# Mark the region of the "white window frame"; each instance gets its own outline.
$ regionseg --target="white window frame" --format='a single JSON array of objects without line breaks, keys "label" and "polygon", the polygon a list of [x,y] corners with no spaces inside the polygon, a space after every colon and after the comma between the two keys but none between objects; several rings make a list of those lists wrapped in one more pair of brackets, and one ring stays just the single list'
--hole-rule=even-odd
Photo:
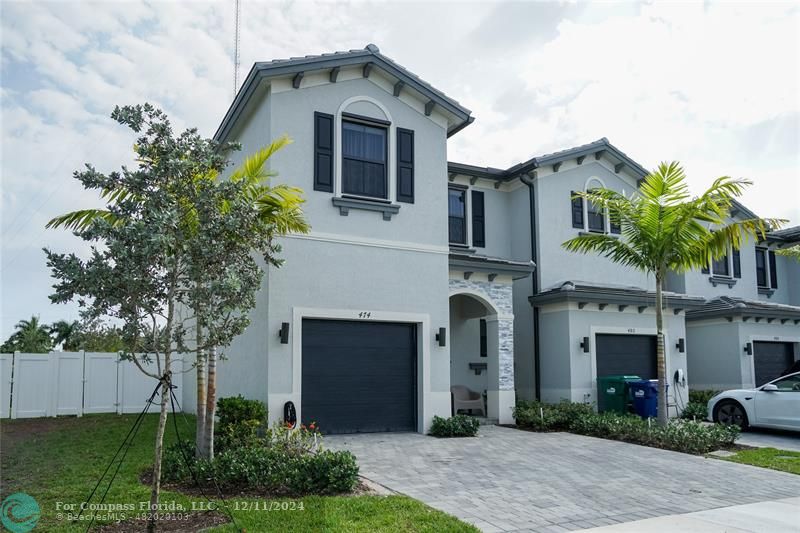
[{"label": "white window frame", "polygon": [[[459,247],[466,247],[468,248],[472,246],[472,222],[471,190],[469,187],[465,188],[452,184],[448,184],[448,244]],[[465,216],[465,225],[466,229],[465,234],[466,243],[460,243],[449,241],[449,189],[456,189],[463,190],[464,194]],[[485,204],[484,206],[484,212],[485,210]]]},{"label": "white window frame", "polygon": [[362,101],[371,103],[378,107],[383,113],[385,117],[380,120],[387,120],[390,124],[386,126],[387,134],[387,195],[385,199],[347,194],[346,196],[362,200],[394,204],[396,203],[396,126],[388,109],[383,103],[371,97],[364,95],[357,95],[344,100],[337,110],[334,119],[334,197],[344,197],[342,182],[342,170],[343,166],[342,141],[343,114],[351,104]]},{"label": "white window frame", "polygon": [[[755,246],[755,255],[757,256],[758,252],[762,251],[764,255],[764,259],[765,277],[766,282],[763,286],[758,284],[757,267],[757,257],[755,262],[756,270],[756,281],[757,289],[761,289],[772,290],[772,281],[771,277],[772,275],[770,266],[769,261],[769,254],[770,250],[769,247]],[[776,262],[776,275],[777,273],[777,260]]]}]

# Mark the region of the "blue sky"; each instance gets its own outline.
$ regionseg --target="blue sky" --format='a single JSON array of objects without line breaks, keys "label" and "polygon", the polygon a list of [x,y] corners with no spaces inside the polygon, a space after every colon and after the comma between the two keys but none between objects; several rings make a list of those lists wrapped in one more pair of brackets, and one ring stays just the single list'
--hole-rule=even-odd
[{"label": "blue sky", "polygon": [[[755,182],[742,201],[761,216],[782,217],[800,225],[800,9],[797,3],[662,3],[658,4],[546,2],[524,3],[367,3],[257,2],[242,0],[242,76],[254,61],[358,48],[373,42],[386,54],[472,109],[477,121],[449,141],[449,159],[482,165],[505,166],[545,153],[605,137],[646,167],[674,158],[683,162],[696,192],[722,174],[749,178]],[[75,306],[51,306],[47,298],[52,284],[41,247],[84,253],[86,248],[68,232],[43,230],[48,219],[65,211],[97,205],[95,196],[82,190],[71,174],[88,162],[107,172],[129,162],[133,136],[107,118],[114,105],[150,101],[165,109],[178,127],[195,126],[210,137],[233,97],[233,0],[222,2],[0,3],[0,56],[2,211],[2,306],[0,333],[4,339],[18,320],[38,313],[45,322],[78,316]]]}]

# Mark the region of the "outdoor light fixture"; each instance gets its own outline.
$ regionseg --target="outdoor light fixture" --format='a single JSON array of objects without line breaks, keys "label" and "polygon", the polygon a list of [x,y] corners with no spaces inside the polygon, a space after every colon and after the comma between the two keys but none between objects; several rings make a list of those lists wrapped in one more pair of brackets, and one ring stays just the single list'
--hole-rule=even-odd
[{"label": "outdoor light fixture", "polygon": [[583,350],[584,353],[589,353],[590,351],[590,342],[589,337],[583,337],[582,342],[581,340],[580,346]]},{"label": "outdoor light fixture", "polygon": [[744,351],[747,355],[751,355],[753,354],[752,343],[748,342],[744,347]]},{"label": "outdoor light fixture", "polygon": [[442,327],[441,327],[435,337],[439,344],[439,346],[443,347],[446,346],[446,328]]},{"label": "outdoor light fixture", "polygon": [[289,338],[289,322],[282,322],[281,327],[279,331],[279,335],[281,344],[288,344]]},{"label": "outdoor light fixture", "polygon": [[676,347],[680,353],[684,353],[685,351],[685,339],[683,338],[679,338]]}]

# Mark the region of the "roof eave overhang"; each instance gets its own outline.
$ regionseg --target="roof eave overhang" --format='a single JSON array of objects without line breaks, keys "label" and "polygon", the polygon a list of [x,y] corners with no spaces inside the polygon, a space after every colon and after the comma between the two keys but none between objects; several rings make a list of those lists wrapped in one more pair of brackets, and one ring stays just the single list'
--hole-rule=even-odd
[{"label": "roof eave overhang", "polygon": [[524,278],[530,275],[535,269],[535,265],[532,261],[528,263],[498,260],[493,258],[473,257],[469,257],[462,254],[450,254],[449,263],[450,267],[458,270],[462,270],[466,272],[479,272],[491,274],[511,276],[514,280]]},{"label": "roof eave overhang", "polygon": [[800,324],[800,309],[796,310],[788,309],[766,309],[744,308],[737,308],[733,309],[722,309],[705,312],[701,310],[690,312],[687,316],[687,321],[705,320],[715,318],[726,318],[731,319],[735,317],[741,317],[744,321],[752,318],[756,319],[791,320],[796,324]]},{"label": "roof eave overhang", "polygon": [[[539,306],[563,302],[592,303],[614,305],[655,307],[655,294],[634,292],[626,293],[615,292],[611,293],[601,290],[590,291],[584,290],[578,291],[574,290],[568,291],[559,290],[550,291],[529,297],[529,302],[533,305]],[[674,310],[687,310],[701,308],[705,303],[704,298],[680,297],[665,295],[663,298],[666,305]]]},{"label": "roof eave overhang", "polygon": [[253,94],[263,80],[290,75],[295,73],[322,70],[371,63],[429,99],[453,118],[453,124],[448,129],[448,138],[474,121],[470,110],[455,103],[441,94],[427,87],[415,77],[411,76],[395,65],[380,56],[366,50],[351,53],[346,56],[317,57],[305,59],[287,60],[286,64],[278,63],[255,63],[248,74],[242,86],[214,135],[214,141],[225,142]]}]

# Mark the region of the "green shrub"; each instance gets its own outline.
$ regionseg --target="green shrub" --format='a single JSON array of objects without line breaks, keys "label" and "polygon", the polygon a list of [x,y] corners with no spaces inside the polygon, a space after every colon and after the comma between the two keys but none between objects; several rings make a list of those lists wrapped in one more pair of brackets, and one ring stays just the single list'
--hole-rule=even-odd
[{"label": "green shrub", "polygon": [[573,421],[579,418],[593,413],[592,405],[563,401],[557,404],[550,404],[534,401],[518,401],[515,407],[514,414],[518,426],[538,431],[568,431]]},{"label": "green shrub", "polygon": [[700,403],[706,405],[711,398],[716,395],[720,391],[710,390],[689,390],[689,403]]},{"label": "green shrub", "polygon": [[255,446],[259,444],[259,435],[264,429],[267,419],[267,409],[261,401],[245,399],[241,396],[232,397],[220,398],[217,403],[217,413],[218,421],[215,427],[215,448],[220,451],[231,448]]},{"label": "green shrub", "polygon": [[[351,492],[358,482],[358,468],[355,457],[348,451],[323,451],[298,455],[276,447],[262,446],[228,449],[216,455],[212,461],[194,459],[193,446],[184,443],[185,450],[200,484],[205,487],[213,487],[214,480],[221,487],[234,490],[255,489],[275,494],[297,495]],[[194,484],[192,473],[180,453],[180,449],[176,443],[165,450],[163,466],[163,476],[165,481],[188,483]]]},{"label": "green shrub", "polygon": [[694,402],[690,401],[684,409],[681,415],[682,419],[702,421],[706,420],[707,416],[707,402]]},{"label": "green shrub", "polygon": [[[730,447],[738,436],[739,430],[734,426],[711,425],[690,421],[673,420],[664,428],[634,415],[622,415],[615,413],[595,413],[591,406],[584,404],[564,402],[557,404],[545,404],[538,402],[521,402],[517,403],[514,413],[518,426],[538,431],[566,431],[591,436],[634,443],[688,453],[705,453],[721,448]],[[701,404],[703,416],[705,418],[705,407]]]},{"label": "green shrub", "polygon": [[449,418],[443,418],[438,416],[434,416],[429,432],[429,435],[439,438],[460,437],[474,437],[477,433],[479,426],[479,421],[475,418],[465,415],[458,414]]}]

